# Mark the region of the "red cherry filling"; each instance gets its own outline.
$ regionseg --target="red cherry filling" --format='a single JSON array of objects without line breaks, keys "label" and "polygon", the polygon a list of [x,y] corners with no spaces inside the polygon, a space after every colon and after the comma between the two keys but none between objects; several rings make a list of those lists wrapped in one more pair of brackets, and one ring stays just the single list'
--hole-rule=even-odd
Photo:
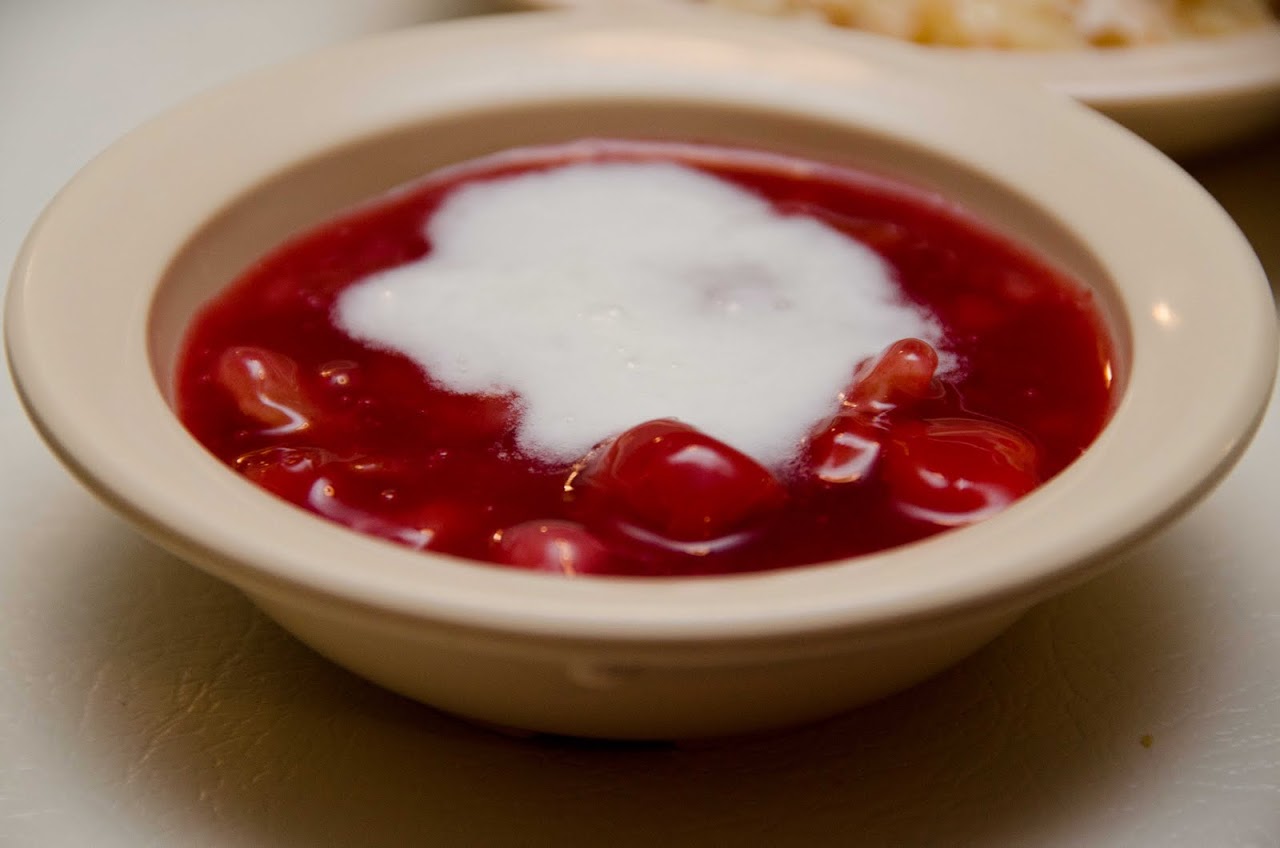
[{"label": "red cherry filling", "polygon": [[601,161],[669,159],[742,186],[774,205],[781,214],[813,216],[875,250],[892,268],[904,298],[929,310],[964,372],[936,375],[937,354],[919,339],[902,339],[858,367],[786,467],[766,470],[728,446],[675,421],[648,422],[607,441],[572,467],[527,456],[518,449],[522,399],[516,395],[470,396],[452,392],[406,357],[357,344],[330,320],[335,297],[369,273],[432,253],[423,229],[445,197],[470,182],[581,161],[581,151],[557,147],[516,163],[458,169],[333,221],[267,255],[202,312],[190,329],[177,377],[179,415],[201,443],[248,478],[301,507],[401,544],[523,568],[650,576],[732,573],[813,563],[883,550],[988,516],[1073,462],[1098,433],[1111,410],[1110,344],[1092,298],[1085,289],[941,202],[839,169],[776,167],[723,150],[710,157],[687,156],[683,146],[601,152]]},{"label": "red cherry filling", "polygon": [[491,546],[492,557],[497,562],[537,571],[546,571],[568,575],[606,573],[610,557],[606,547],[584,527],[574,522],[552,520],[524,522],[494,533]]},{"label": "red cherry filling", "polygon": [[[362,452],[341,455],[319,447],[266,447],[237,457],[236,468],[260,485],[319,514],[363,532],[415,547],[473,554],[516,567],[570,574],[610,573],[621,561],[648,562],[658,549],[666,556],[724,554],[749,544],[789,502],[786,487],[765,468],[727,444],[676,420],[662,419],[641,424],[600,445],[576,465],[563,486],[571,522],[555,516],[530,521],[470,500],[472,496],[400,499],[400,487],[431,471],[433,465]],[[915,419],[940,392],[935,373],[938,357],[929,344],[909,338],[896,343],[860,369],[857,379],[840,397],[841,411],[815,430],[804,450],[806,474],[828,487],[857,486],[876,479],[888,492],[894,509],[913,520],[940,526],[966,525],[997,512],[1040,483],[1038,450],[1018,430],[985,419],[952,417]],[[298,369],[289,358],[263,348],[229,348],[218,360],[219,382],[232,392],[244,417],[277,428],[267,435],[287,435],[309,429],[311,404],[298,383]],[[519,416],[518,398],[446,396],[458,413],[473,412],[482,430],[509,431]],[[359,379],[356,369],[334,367],[336,389]]]},{"label": "red cherry filling", "polygon": [[403,508],[396,505],[395,488],[383,488],[380,496],[386,507],[376,510],[356,505],[369,502],[368,490],[381,488],[382,484],[414,473],[402,463],[390,462],[369,455],[348,460],[320,448],[301,447],[297,448],[268,448],[252,451],[236,459],[235,467],[249,479],[275,494],[332,520],[366,533],[418,548],[438,549],[465,544],[492,531],[484,504],[450,500],[430,500]]},{"label": "red cherry filling", "polygon": [[431,546],[435,533],[433,528],[410,525],[351,505],[341,494],[337,482],[329,477],[319,477],[313,483],[307,495],[306,503],[315,513],[364,533],[420,549]]},{"label": "red cherry filling", "polygon": [[235,460],[234,467],[249,479],[271,492],[296,503],[304,502],[312,485],[322,472],[322,468],[334,460],[335,456],[328,451],[317,448],[270,447],[246,453]]},{"label": "red cherry filling", "polygon": [[981,419],[948,418],[925,421],[908,421],[894,427],[886,445],[882,474],[900,508],[911,517],[946,526],[964,525],[987,518],[1037,486],[1040,481],[1038,451],[1024,435],[1006,426]]},{"label": "red cherry filling", "polygon": [[671,419],[660,419],[635,426],[601,447],[570,480],[567,489],[580,494],[584,508],[594,513],[605,512],[663,537],[683,541],[705,541],[724,537],[784,504],[787,496],[783,487],[768,470],[743,453],[687,425]]}]

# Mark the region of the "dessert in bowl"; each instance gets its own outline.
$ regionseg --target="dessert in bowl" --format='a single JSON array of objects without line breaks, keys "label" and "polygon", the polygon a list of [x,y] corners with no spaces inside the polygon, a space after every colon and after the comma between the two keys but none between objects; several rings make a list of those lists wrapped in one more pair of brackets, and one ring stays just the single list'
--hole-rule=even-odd
[{"label": "dessert in bowl", "polygon": [[199,313],[187,338],[176,381],[178,413],[190,431],[228,466],[296,505],[350,527],[415,548],[570,575],[671,576],[739,573],[847,558],[910,542],[993,515],[1063,469],[1096,437],[1113,405],[1113,345],[1092,291],[966,217],[950,201],[850,169],[772,153],[689,144],[594,139],[514,150],[450,167],[294,238],[255,264]]},{"label": "dessert in bowl", "polygon": [[[1204,193],[1168,160],[1083,109],[874,44],[856,57],[820,36],[787,36],[748,22],[670,32],[658,23],[543,16],[468,22],[399,33],[327,51],[207,94],[143,127],[100,156],[63,192],[37,224],[17,265],[6,318],[12,366],[23,400],[51,446],[90,487],[162,545],[241,588],[268,614],[324,655],[385,686],[455,713],[532,730],[608,737],[655,738],[740,732],[825,716],[914,683],[977,649],[1036,602],[1083,580],[1202,496],[1243,451],[1270,389],[1275,359],[1274,318],[1263,274],[1242,236]],[[946,198],[991,230],[1031,248],[1044,264],[1088,287],[1113,376],[1105,426],[1081,455],[998,514],[981,522],[878,552],[751,573],[648,577],[572,577],[478,562],[353,531],[287,503],[218,460],[179,420],[182,361],[199,318],[233,282],[292,239],[421,176],[506,151],[554,147],[585,138],[633,139],[757,151],[876,174]],[[1068,137],[1075,170],[1064,174],[1054,147]]]}]

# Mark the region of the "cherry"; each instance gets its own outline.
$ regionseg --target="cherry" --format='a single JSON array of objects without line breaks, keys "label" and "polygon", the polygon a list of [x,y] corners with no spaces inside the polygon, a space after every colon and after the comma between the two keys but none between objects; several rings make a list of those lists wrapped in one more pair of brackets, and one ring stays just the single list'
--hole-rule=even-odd
[{"label": "cherry", "polygon": [[566,490],[581,494],[588,507],[634,524],[657,535],[677,540],[700,541],[720,538],[782,506],[787,496],[780,482],[759,463],[728,445],[681,422],[663,418],[635,426],[598,449],[569,480]]},{"label": "cherry", "polygon": [[998,512],[1039,484],[1038,451],[1026,437],[1012,428],[988,420],[949,418],[907,422],[893,427],[885,447],[883,477],[902,510],[913,517],[941,525],[955,526],[973,523]]},{"label": "cherry", "polygon": [[934,377],[938,364],[937,352],[926,342],[912,337],[894,343],[858,370],[852,384],[845,392],[842,405],[845,411],[876,415],[918,400],[939,396],[941,389]]},{"label": "cherry", "polygon": [[316,410],[303,394],[297,364],[287,356],[264,348],[248,346],[237,346],[226,349],[218,359],[215,369],[216,379],[234,398],[241,413],[264,426],[263,434],[282,435],[308,430],[316,418]]},{"label": "cherry", "polygon": [[909,338],[896,342],[859,368],[854,381],[843,394],[840,413],[816,428],[807,448],[808,467],[816,478],[827,484],[849,484],[863,482],[872,476],[881,457],[887,425],[884,419],[889,413],[923,399],[937,396],[942,391],[935,375],[938,363],[937,352],[927,343],[919,339]]},{"label": "cherry", "polygon": [[491,553],[495,561],[536,571],[546,571],[567,575],[607,573],[610,558],[606,547],[582,525],[570,521],[551,520],[524,522],[498,531],[492,536]]},{"label": "cherry", "polygon": [[819,480],[832,484],[848,484],[861,482],[871,477],[881,457],[886,428],[866,416],[855,414],[839,414],[818,428],[808,445],[808,467]]}]

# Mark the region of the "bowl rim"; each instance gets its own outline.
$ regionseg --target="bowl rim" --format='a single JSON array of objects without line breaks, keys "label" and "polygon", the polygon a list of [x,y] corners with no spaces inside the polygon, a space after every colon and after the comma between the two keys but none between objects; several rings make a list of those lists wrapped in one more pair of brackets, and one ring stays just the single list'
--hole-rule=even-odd
[{"label": "bowl rim", "polygon": [[[1066,101],[870,40],[853,56],[844,37],[786,33],[748,21],[691,23],[673,34],[665,16],[615,18],[552,14],[466,20],[396,32],[324,50],[217,88],[170,111],[123,138],[82,170],[45,210],[22,249],[10,285],[4,322],[10,367],[24,405],[51,448],[89,487],[163,545],[252,594],[290,604],[322,605],[394,619],[544,638],[629,641],[744,640],[885,629],[980,609],[1026,606],[1090,575],[1112,553],[1163,526],[1211,488],[1242,453],[1264,410],[1276,369],[1276,323],[1266,276],[1243,235],[1204,190],[1168,160],[1126,132]],[[1019,186],[1087,243],[1118,281],[1134,340],[1129,385],[1109,426],[1079,461],[1006,512],[972,528],[855,560],[740,576],[577,580],[518,572],[400,548],[326,523],[252,487],[202,451],[178,424],[152,377],[146,342],[156,272],[235,193],[318,150],[437,111],[552,97],[672,96],[676,93],[876,124]],[[1067,175],[1047,166],[1063,154],[1048,142],[1069,137],[1075,168]],[[1124,221],[1123,234],[1102,220],[1091,192],[1105,192],[1109,221]],[[951,120],[946,138],[923,137],[941,120]],[[177,179],[183,192],[138,191]],[[1172,456],[1153,442],[1155,432],[1181,449]],[[380,86],[390,75],[417,80],[414,86]],[[1020,137],[1013,147],[998,134],[1016,123]]]}]

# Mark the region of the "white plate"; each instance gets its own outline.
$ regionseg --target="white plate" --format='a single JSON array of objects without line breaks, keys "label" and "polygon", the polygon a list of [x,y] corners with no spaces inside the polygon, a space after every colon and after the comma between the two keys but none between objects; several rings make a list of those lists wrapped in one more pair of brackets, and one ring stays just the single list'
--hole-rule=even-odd
[{"label": "white plate", "polygon": [[[1126,48],[1043,52],[921,46],[903,41],[901,49],[943,55],[958,63],[1033,82],[1078,99],[1123,124],[1165,152],[1182,158],[1238,142],[1280,122],[1280,22],[1238,35],[1161,45]],[[741,13],[701,6],[694,0],[516,0],[529,7],[547,9],[555,8],[624,14],[632,10],[664,9],[673,14],[736,16]],[[809,18],[778,18],[778,25],[824,30],[847,39],[852,50],[862,38],[887,38],[832,26]]]}]

